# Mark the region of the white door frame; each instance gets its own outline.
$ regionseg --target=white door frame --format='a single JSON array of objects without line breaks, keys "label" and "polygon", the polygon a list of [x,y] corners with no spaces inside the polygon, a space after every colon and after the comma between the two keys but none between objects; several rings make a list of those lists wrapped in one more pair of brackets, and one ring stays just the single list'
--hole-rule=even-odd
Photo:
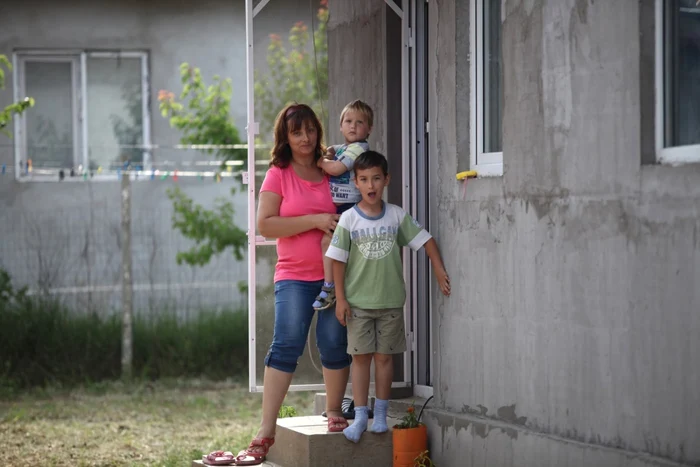
[{"label": "white door frame", "polygon": [[[270,0],[261,0],[254,8],[252,0],[246,0],[245,7],[246,29],[246,55],[247,133],[247,172],[243,174],[243,183],[247,184],[248,200],[248,266],[249,350],[249,391],[254,392],[262,392],[263,387],[257,384],[256,366],[257,362],[256,345],[256,246],[275,245],[275,241],[270,241],[256,234],[256,227],[255,138],[259,131],[259,124],[255,119],[254,82],[254,46],[253,21],[255,16],[263,10]],[[402,20],[402,54],[401,58],[402,78],[401,86],[402,102],[402,144],[404,159],[402,166],[402,196],[403,206],[415,212],[411,203],[413,186],[410,181],[410,169],[415,157],[415,148],[411,149],[410,128],[410,117],[415,115],[415,102],[410,101],[409,56],[413,47],[413,39],[409,22],[408,8],[415,7],[415,0],[406,0],[408,7],[404,11],[392,0],[383,0]],[[412,363],[411,353],[407,352],[404,355],[404,382],[393,382],[392,387],[411,387]],[[407,286],[407,296],[413,297],[414,284],[409,261],[404,261],[404,276]],[[289,391],[303,391],[324,390],[324,384],[292,384]],[[414,317],[406,307],[407,322]],[[416,344],[410,340],[409,348],[413,348]],[[412,339],[412,335],[406,337]]]}]

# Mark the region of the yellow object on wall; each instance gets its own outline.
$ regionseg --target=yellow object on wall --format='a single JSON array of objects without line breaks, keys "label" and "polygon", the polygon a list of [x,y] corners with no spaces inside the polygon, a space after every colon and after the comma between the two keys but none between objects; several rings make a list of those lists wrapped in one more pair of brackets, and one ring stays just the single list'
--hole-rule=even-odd
[{"label": "yellow object on wall", "polygon": [[477,177],[477,172],[473,170],[468,170],[470,171],[465,171],[457,173],[455,178],[459,181],[463,180],[467,178],[473,178]]}]

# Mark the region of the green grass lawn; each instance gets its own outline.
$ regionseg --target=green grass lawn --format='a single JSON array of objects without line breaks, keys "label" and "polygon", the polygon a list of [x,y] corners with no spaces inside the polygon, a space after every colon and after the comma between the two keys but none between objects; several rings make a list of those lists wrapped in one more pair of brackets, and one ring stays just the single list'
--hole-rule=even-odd
[{"label": "green grass lawn", "polygon": [[[192,460],[201,458],[202,453],[224,448],[236,452],[245,447],[258,426],[261,410],[261,394],[250,394],[246,385],[241,383],[223,384],[190,381],[142,383],[126,386],[116,383],[94,385],[70,391],[51,390],[20,395],[0,402],[0,465],[14,466],[29,465],[54,466],[188,466]],[[295,407],[298,415],[311,415],[313,406],[313,393],[289,393],[285,404]]]}]

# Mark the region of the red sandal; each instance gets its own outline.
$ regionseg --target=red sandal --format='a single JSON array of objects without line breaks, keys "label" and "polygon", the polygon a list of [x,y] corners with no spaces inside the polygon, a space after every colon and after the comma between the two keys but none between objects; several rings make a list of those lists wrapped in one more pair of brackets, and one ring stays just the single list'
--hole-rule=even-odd
[{"label": "red sandal", "polygon": [[240,466],[258,465],[262,464],[265,460],[270,448],[274,443],[274,438],[256,438],[252,440],[247,449],[240,451],[236,457],[233,465]]},{"label": "red sandal", "polygon": [[202,457],[202,462],[207,465],[212,465],[216,466],[225,465],[235,465],[234,463],[236,459],[231,452],[219,450],[220,451],[214,451],[207,455]]},{"label": "red sandal", "polygon": [[341,432],[350,425],[344,417],[327,417],[328,432],[334,433]]}]

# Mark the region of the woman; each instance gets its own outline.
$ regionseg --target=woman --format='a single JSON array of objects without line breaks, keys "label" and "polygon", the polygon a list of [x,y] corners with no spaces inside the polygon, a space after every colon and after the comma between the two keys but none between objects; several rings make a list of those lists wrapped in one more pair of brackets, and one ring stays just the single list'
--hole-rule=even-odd
[{"label": "woman", "polygon": [[[289,388],[298,360],[303,353],[314,312],[312,305],[322,286],[324,275],[321,248],[321,237],[335,229],[339,217],[331,198],[328,179],[317,166],[317,162],[324,154],[322,143],[323,133],[319,120],[311,108],[301,103],[286,106],[278,115],[274,129],[274,145],[270,167],[260,189],[257,223],[259,233],[264,237],[277,239],[278,260],[275,270],[275,317],[273,341],[265,360],[262,424],[254,440],[234,458],[230,453],[214,452],[208,463],[213,463],[216,456],[224,462],[226,453],[236,465],[257,465],[263,462],[274,439],[278,413]],[[346,329],[336,320],[334,307],[318,312],[316,338],[322,364],[327,396],[328,431],[340,432],[349,425],[342,415],[341,404],[348,380],[350,360],[347,350]]]}]

